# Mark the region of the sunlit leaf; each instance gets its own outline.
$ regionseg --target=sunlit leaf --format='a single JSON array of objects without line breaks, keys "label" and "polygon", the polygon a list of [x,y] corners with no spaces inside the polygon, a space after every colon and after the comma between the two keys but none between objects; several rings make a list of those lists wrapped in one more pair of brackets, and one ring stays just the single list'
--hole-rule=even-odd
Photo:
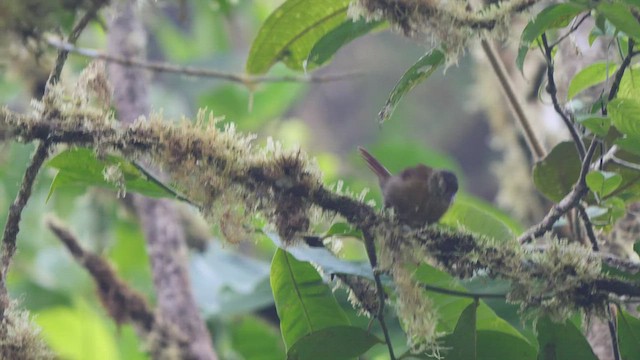
[{"label": "sunlit leaf", "polygon": [[622,182],[622,176],[618,174],[613,172],[601,171],[592,171],[587,174],[586,179],[586,183],[589,188],[590,189],[601,196],[605,196],[609,194],[619,187]]},{"label": "sunlit leaf", "polygon": [[567,92],[567,99],[571,99],[579,93],[612,77],[617,68],[617,65],[609,62],[598,62],[589,65],[577,73],[571,80]]},{"label": "sunlit leaf", "polygon": [[607,117],[588,115],[589,116],[578,117],[577,121],[586,128],[588,129],[596,135],[603,136],[607,136],[608,132],[611,125],[611,119]]},{"label": "sunlit leaf", "polygon": [[445,58],[443,53],[438,50],[434,50],[422,57],[405,72],[390,94],[383,108],[379,113],[380,123],[384,122],[390,118],[397,105],[404,95],[412,89],[418,84],[427,79],[438,67],[444,63]]},{"label": "sunlit leaf", "polygon": [[347,11],[349,0],[328,0],[324,1],[304,0],[287,0],[269,16],[260,29],[252,44],[246,66],[248,74],[262,74],[267,72],[276,62],[281,61],[291,68],[297,70],[309,69],[306,65],[306,60],[311,50],[320,39],[345,22],[347,18]]},{"label": "sunlit leaf", "polygon": [[640,138],[640,100],[624,98],[622,99],[618,98],[611,101],[607,106],[608,112],[615,127],[622,133],[634,138]]}]

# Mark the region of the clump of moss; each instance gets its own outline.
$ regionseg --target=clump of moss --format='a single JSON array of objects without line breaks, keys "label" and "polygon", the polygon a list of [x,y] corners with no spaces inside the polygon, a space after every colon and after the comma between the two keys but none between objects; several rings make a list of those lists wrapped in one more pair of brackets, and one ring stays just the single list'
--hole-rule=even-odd
[{"label": "clump of moss", "polygon": [[54,359],[55,357],[40,336],[41,329],[31,321],[28,311],[19,309],[15,301],[10,301],[0,322],[0,358],[5,359],[23,359],[27,360]]}]

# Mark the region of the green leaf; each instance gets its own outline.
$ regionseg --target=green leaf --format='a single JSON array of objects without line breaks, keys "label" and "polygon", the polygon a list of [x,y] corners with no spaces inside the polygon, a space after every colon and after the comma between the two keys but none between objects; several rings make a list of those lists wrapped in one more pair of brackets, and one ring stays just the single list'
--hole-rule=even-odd
[{"label": "green leaf", "polygon": [[625,70],[625,72],[620,82],[619,89],[616,96],[619,100],[621,98],[640,99],[640,69],[637,65],[633,65]]},{"label": "green leaf", "polygon": [[596,116],[592,115],[585,116],[577,117],[577,121],[586,128],[596,135],[605,137],[608,134],[611,123],[611,119],[607,117]]},{"label": "green leaf", "polygon": [[640,24],[631,12],[630,7],[620,2],[607,2],[603,1],[598,4],[596,9],[605,16],[605,18],[615,26],[619,30],[636,39],[640,39]]},{"label": "green leaf", "polygon": [[478,345],[477,352],[477,360],[484,360],[508,359],[529,360],[537,360],[537,355],[536,349],[528,343],[523,341],[520,337],[514,336],[510,334],[499,331],[487,330],[478,330],[477,335],[477,341]]},{"label": "green leaf", "polygon": [[571,99],[579,93],[612,77],[617,69],[617,65],[609,62],[597,62],[586,67],[579,72],[572,78],[567,91],[567,100]]},{"label": "green leaf", "polygon": [[640,360],[640,320],[628,313],[622,310],[620,310],[617,317],[618,327],[618,336],[621,358],[627,360]]},{"label": "green leaf", "polygon": [[622,133],[634,138],[640,138],[640,101],[633,99],[622,99],[618,98],[611,101],[607,106],[608,112],[615,127]]},{"label": "green leaf", "polygon": [[109,360],[118,358],[118,352],[114,336],[109,329],[108,324],[105,320],[89,309],[88,305],[82,305],[77,308],[55,307],[40,312],[34,317],[36,322],[43,329],[42,336],[51,348],[60,358],[72,360],[92,359],[101,360],[99,359]]},{"label": "green leaf", "polygon": [[289,0],[285,2],[270,15],[262,26],[252,44],[246,66],[248,74],[262,74],[267,72],[276,62],[281,61],[289,68],[297,70],[307,69],[304,63],[315,44],[322,38],[347,20],[347,11],[349,0],[328,0],[324,1],[304,0]]},{"label": "green leaf", "polygon": [[620,148],[631,153],[635,155],[640,156],[640,138],[630,137],[626,136],[623,138],[615,139],[614,144],[618,145]]},{"label": "green leaf", "polygon": [[567,321],[563,324],[558,324],[553,322],[547,317],[543,317],[538,320],[536,328],[537,329],[539,345],[539,360],[577,359],[589,360],[590,359],[597,360],[589,344],[584,336],[578,328],[571,322]]},{"label": "green leaf", "polygon": [[379,114],[380,122],[382,123],[389,119],[402,97],[417,85],[428,78],[438,67],[444,63],[445,57],[441,51],[437,50],[432,50],[431,52],[423,56],[406,71],[391,92],[383,108]]},{"label": "green leaf", "polygon": [[302,338],[317,331],[331,327],[349,325],[348,319],[334,297],[332,291],[323,281],[313,266],[308,263],[299,261],[282,249],[278,249],[273,258],[271,268],[271,285],[285,345],[288,350],[298,341]]},{"label": "green leaf", "polygon": [[307,68],[313,68],[318,67],[330,60],[339,49],[353,40],[376,29],[388,25],[383,21],[367,21],[364,17],[355,21],[348,19],[343,23],[325,35],[314,45],[309,54],[307,60]]},{"label": "green leaf", "polygon": [[581,167],[574,143],[570,141],[560,143],[553,148],[546,157],[536,163],[533,170],[533,178],[536,188],[546,197],[555,202],[560,201],[565,195],[569,193],[579,176]]},{"label": "green leaf", "polygon": [[476,324],[478,303],[474,301],[465,308],[461,314],[453,333],[445,338],[445,348],[450,348],[451,350],[447,352],[446,359],[457,360],[477,360],[477,343]]},{"label": "green leaf", "polygon": [[451,207],[440,221],[444,224],[448,224],[454,227],[461,225],[470,231],[488,236],[501,241],[509,241],[524,230],[521,225],[504,213],[497,209],[492,205],[472,196],[464,194],[458,194]]},{"label": "green leaf", "polygon": [[245,359],[266,360],[282,360],[286,356],[280,335],[275,329],[264,320],[251,316],[246,316],[241,319],[230,324],[231,342],[233,349]]},{"label": "green leaf", "polygon": [[305,336],[300,339],[291,347],[287,353],[287,360],[319,360],[334,359],[336,360],[357,358],[375,345],[384,342],[365,330],[354,326],[335,326],[316,331]]},{"label": "green leaf", "polygon": [[164,197],[173,199],[174,195],[155,183],[146,179],[145,175],[140,172],[136,167],[129,162],[121,158],[110,155],[105,156],[104,159],[98,159],[94,151],[86,148],[77,148],[64,151],[47,162],[47,166],[59,170],[51,185],[48,199],[57,188],[69,187],[73,188],[95,186],[116,190],[119,190],[118,186],[111,182],[106,181],[103,173],[106,168],[112,166],[118,166],[123,175],[126,190],[142,194],[147,196],[159,198]]},{"label": "green leaf", "polygon": [[621,185],[622,181],[622,176],[614,172],[602,171],[592,171],[587,174],[586,179],[586,184],[593,192],[598,194],[602,197],[606,196],[611,193]]},{"label": "green leaf", "polygon": [[528,23],[523,31],[521,36],[518,55],[516,61],[518,68],[522,71],[525,58],[532,43],[539,37],[548,30],[556,28],[561,28],[566,27],[575,16],[586,9],[584,6],[573,3],[562,3],[549,6],[543,10],[533,19]]}]

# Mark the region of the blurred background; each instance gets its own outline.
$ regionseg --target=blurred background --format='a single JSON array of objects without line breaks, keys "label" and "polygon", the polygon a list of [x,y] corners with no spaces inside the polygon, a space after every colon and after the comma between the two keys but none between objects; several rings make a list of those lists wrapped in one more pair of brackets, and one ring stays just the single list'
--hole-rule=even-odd
[{"label": "blurred background", "polygon": [[[258,133],[257,144],[265,144],[269,136],[289,147],[298,146],[317,160],[327,186],[342,181],[345,187],[356,193],[370,187],[370,197],[380,203],[376,179],[356,153],[357,146],[365,146],[393,172],[418,162],[454,171],[460,179],[462,196],[471,195],[490,203],[495,201],[499,187],[495,163],[505,157],[493,144],[492,125],[485,115],[483,97],[499,98],[502,94],[496,83],[482,83],[489,74],[467,53],[444,73],[442,68],[403,98],[391,119],[380,126],[377,115],[400,76],[429,49],[386,29],[355,40],[337,53],[331,64],[313,73],[321,76],[355,71],[362,75],[328,83],[263,83],[250,90],[238,83],[168,74],[152,74],[152,109],[171,119],[192,118],[203,107],[237,125],[241,131]],[[35,321],[43,327],[45,339],[66,359],[85,358],[89,350],[93,359],[144,359],[134,332],[127,325],[117,329],[97,302],[92,281],[44,226],[44,218],[51,212],[65,219],[86,247],[109,258],[120,275],[153,302],[153,289],[142,235],[135,217],[124,208],[114,192],[99,189],[71,188],[59,189],[46,201],[55,171],[49,168],[42,172],[23,219],[18,240],[19,247],[10,276],[10,292],[36,316]],[[141,4],[148,31],[148,59],[242,74],[251,42],[268,15],[282,2],[275,0],[197,0],[150,2]],[[268,322],[274,311],[268,282],[269,260],[275,247],[271,242],[248,239],[235,247],[214,239],[217,230],[205,227],[206,246],[196,246],[191,259],[192,280],[197,297],[213,331],[217,348],[230,359],[239,353],[237,341],[255,331],[279,345],[279,332]],[[18,111],[28,111],[30,99],[40,97],[55,55],[55,49],[45,48],[37,55],[22,44],[19,35],[3,35],[0,42],[0,103]],[[0,154],[0,216],[4,222],[34,145],[4,142]],[[81,36],[77,47],[106,49],[105,28],[94,22]],[[63,74],[63,82],[72,86],[80,71],[92,60],[72,54]],[[67,24],[63,33],[73,25],[73,17],[63,12],[42,14],[44,22],[48,16]],[[279,63],[269,74],[274,76],[292,73]],[[496,110],[511,121],[506,105],[496,103]],[[505,127],[517,141],[515,126]],[[514,212],[514,217],[526,222],[527,216]],[[527,153],[522,167],[528,175]],[[256,310],[260,316],[243,316]]]}]

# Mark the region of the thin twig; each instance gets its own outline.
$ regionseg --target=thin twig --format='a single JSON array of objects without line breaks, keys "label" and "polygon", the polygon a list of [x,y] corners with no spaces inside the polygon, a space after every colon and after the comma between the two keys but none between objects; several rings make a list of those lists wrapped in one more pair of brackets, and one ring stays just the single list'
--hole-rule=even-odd
[{"label": "thin twig", "polygon": [[599,249],[596,236],[593,229],[593,226],[589,218],[585,208],[581,204],[577,204],[578,213],[584,225],[587,236],[588,237],[592,247],[592,250],[597,252]]},{"label": "thin twig", "polygon": [[148,171],[141,165],[134,161],[130,163],[139,170],[148,180],[157,185],[167,192],[174,196],[178,200],[187,203],[201,210],[202,210],[202,206],[196,203],[190,199],[185,196],[180,194],[176,191],[161,181],[155,176]]},{"label": "thin twig", "polygon": [[557,97],[557,89],[554,77],[554,65],[552,55],[552,50],[548,44],[546,34],[542,34],[542,39],[543,51],[547,64],[547,79],[548,83],[546,89],[550,96],[555,110],[560,116],[568,130],[577,149],[580,159],[583,160],[585,156],[585,146],[575,127],[569,117],[562,108]]},{"label": "thin twig", "polygon": [[[632,58],[638,54],[633,52],[633,48],[635,43],[633,39],[629,38],[628,45],[628,51],[620,67],[616,72],[607,100],[610,101],[614,99],[619,91],[619,87],[625,71],[628,66],[629,68]],[[603,107],[603,115],[606,115],[606,107]]]},{"label": "thin twig", "polygon": [[394,350],[391,342],[391,338],[384,319],[384,307],[386,299],[386,296],[379,272],[376,268],[377,266],[377,257],[375,248],[374,237],[367,229],[362,229],[363,233],[365,247],[373,272],[379,304],[378,311],[376,315],[382,329],[388,349],[390,359],[395,360]]},{"label": "thin twig", "polygon": [[615,360],[621,360],[621,358],[618,340],[617,333],[617,329],[616,320],[614,316],[615,310],[613,312],[610,304],[607,308],[607,318],[608,326],[611,338],[612,352]]},{"label": "thin twig", "polygon": [[558,203],[552,207],[549,212],[539,224],[533,226],[520,236],[517,240],[522,244],[527,243],[551,230],[556,221],[567,212],[576,206],[581,199],[587,194],[588,190],[585,181],[598,141],[594,139],[591,143],[584,158],[578,180],[569,194]]},{"label": "thin twig", "polygon": [[288,82],[299,82],[322,83],[348,80],[361,75],[361,72],[351,72],[339,74],[321,76],[317,75],[297,76],[293,75],[277,76],[254,76],[230,73],[208,69],[176,65],[167,63],[146,61],[137,59],[120,57],[107,54],[96,50],[76,47],[68,43],[52,37],[46,37],[47,44],[59,49],[86,57],[97,59],[120,64],[126,66],[139,67],[158,72],[175,73],[190,76],[212,78],[234,82],[249,86],[261,83]]},{"label": "thin twig", "polygon": [[460,291],[443,288],[425,284],[422,284],[422,286],[425,290],[443,294],[460,297],[475,298],[473,299],[490,298],[505,299],[507,294],[491,293],[476,293],[465,291]]},{"label": "thin twig", "polygon": [[611,162],[618,165],[623,166],[629,169],[637,171],[640,171],[640,164],[638,164],[624,160],[619,158],[614,155],[613,154],[610,158]]},{"label": "thin twig", "polygon": [[525,113],[524,108],[515,92],[512,82],[502,60],[498,55],[493,45],[487,40],[482,40],[481,45],[499,81],[516,116],[516,118],[522,127],[526,141],[534,157],[534,162],[544,157],[546,152],[540,142],[537,138],[532,128],[531,123]]},{"label": "thin twig", "polygon": [[590,12],[586,12],[577,22],[574,23],[570,29],[566,33],[561,36],[553,43],[548,47],[552,49],[569,36],[576,31],[583,22],[591,15]]}]

